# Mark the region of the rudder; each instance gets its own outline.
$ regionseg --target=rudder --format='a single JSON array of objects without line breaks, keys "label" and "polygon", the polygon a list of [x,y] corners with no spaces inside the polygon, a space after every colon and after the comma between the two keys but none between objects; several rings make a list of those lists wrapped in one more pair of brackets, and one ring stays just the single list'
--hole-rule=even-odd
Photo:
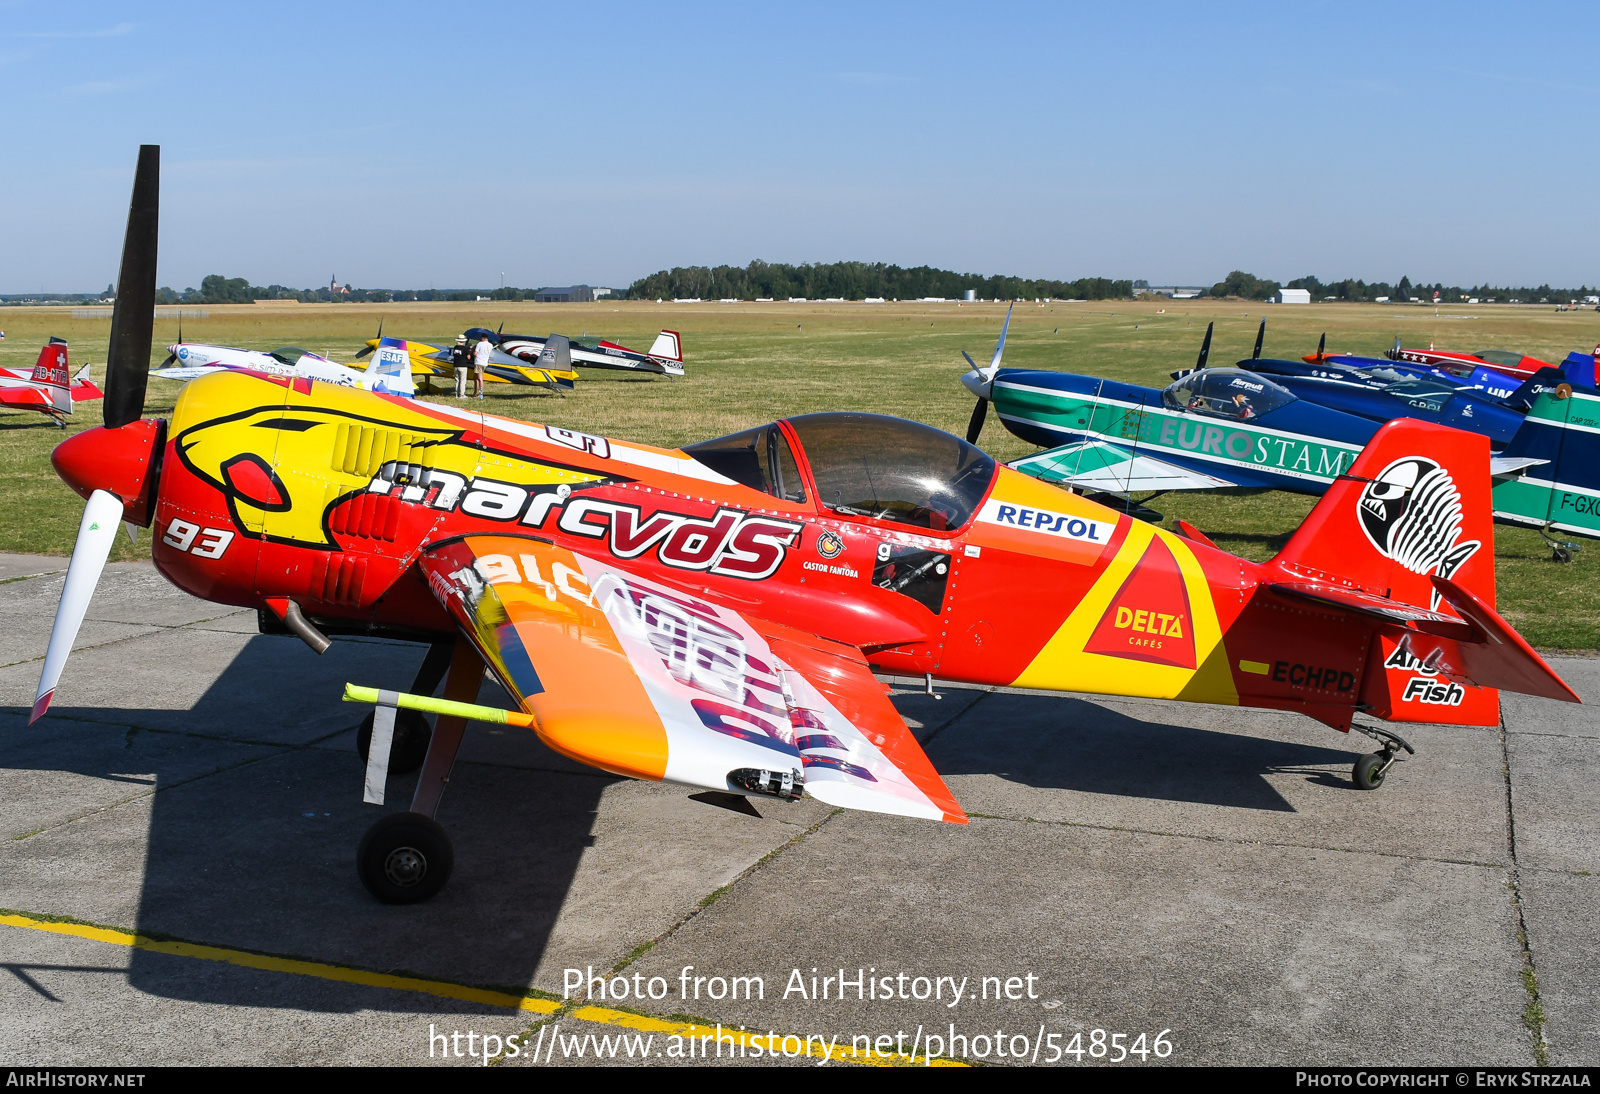
[{"label": "rudder", "polygon": [[[1347,473],[1337,479],[1283,549],[1265,568],[1270,579],[1360,591],[1447,616],[1460,616],[1431,580],[1441,576],[1492,609],[1495,602],[1495,570],[1488,438],[1412,419],[1398,419],[1380,428]],[[1456,679],[1434,652],[1443,644],[1454,650],[1455,641],[1412,635],[1386,626],[1375,631],[1363,676],[1361,700],[1372,714],[1389,720],[1493,726],[1498,720],[1498,691]],[[1441,650],[1447,667],[1458,659]]]}]

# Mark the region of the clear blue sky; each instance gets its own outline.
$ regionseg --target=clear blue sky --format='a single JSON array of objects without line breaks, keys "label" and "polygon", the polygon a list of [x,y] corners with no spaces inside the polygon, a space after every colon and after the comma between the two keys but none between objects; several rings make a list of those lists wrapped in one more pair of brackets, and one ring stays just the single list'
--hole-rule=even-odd
[{"label": "clear blue sky", "polygon": [[301,287],[339,279],[365,287],[475,286],[626,282],[668,265],[860,259],[1037,277],[1107,276],[1208,284],[1237,266],[1260,276],[1556,283],[1600,282],[1600,204],[1595,201],[1598,7],[1490,4],[756,4],[434,3],[80,4],[0,0],[0,140],[0,292],[98,290],[114,277],[137,143],[164,146],[161,282],[180,289],[212,272]]}]

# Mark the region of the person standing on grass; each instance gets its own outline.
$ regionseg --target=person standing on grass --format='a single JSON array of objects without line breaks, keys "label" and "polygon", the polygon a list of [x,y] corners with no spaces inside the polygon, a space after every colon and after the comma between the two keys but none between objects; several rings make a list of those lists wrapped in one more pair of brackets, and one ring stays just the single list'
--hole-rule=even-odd
[{"label": "person standing on grass", "polygon": [[475,382],[475,396],[481,400],[484,395],[485,371],[491,356],[492,346],[487,335],[483,335],[474,348]]},{"label": "person standing on grass", "polygon": [[450,355],[455,377],[455,395],[458,399],[467,397],[468,371],[472,367],[474,355],[465,334],[458,336]]}]

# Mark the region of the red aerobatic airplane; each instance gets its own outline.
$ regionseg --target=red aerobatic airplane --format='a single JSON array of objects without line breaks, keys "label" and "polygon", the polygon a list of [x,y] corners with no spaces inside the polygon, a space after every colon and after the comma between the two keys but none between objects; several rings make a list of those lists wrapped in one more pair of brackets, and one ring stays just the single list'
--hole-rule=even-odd
[{"label": "red aerobatic airplane", "polygon": [[[1357,786],[1376,789],[1405,740],[1357,719],[1496,725],[1499,688],[1575,702],[1578,698],[1496,612],[1486,438],[1409,420],[1385,426],[1273,561],[1261,565],[1224,553],[1191,528],[1177,536],[1006,468],[963,440],[915,422],[863,413],[806,414],[673,451],[306,380],[233,371],[200,378],[181,391],[171,422],[140,418],[149,353],[158,151],[142,148],[113,326],[105,426],[64,441],[52,458],[62,478],[89,500],[44,666],[34,717],[46,711],[120,519],[153,527],[154,563],[176,585],[207,600],[259,608],[265,622],[325,649],[329,634],[385,633],[433,643],[412,691],[428,697],[449,665],[446,700],[472,703],[486,663],[540,737],[558,752],[609,772],[740,796],[813,797],[834,805],[961,823],[967,818],[894,708],[874,671],[1027,688],[1164,698],[1299,711],[1340,731],[1361,730],[1382,746],[1355,764]],[[368,800],[379,800],[388,768],[414,749],[423,769],[409,811],[384,815],[361,841],[357,870],[375,896],[396,903],[425,899],[445,884],[453,859],[448,837],[432,818],[465,728],[459,713],[395,723],[402,696],[381,692],[368,763]]]},{"label": "red aerobatic airplane", "polygon": [[104,393],[88,379],[88,364],[84,365],[76,376],[70,376],[68,360],[68,343],[53,336],[42,349],[33,371],[0,369],[0,408],[32,410],[46,414],[62,427],[66,429],[66,418],[73,414],[74,403],[101,398]]}]

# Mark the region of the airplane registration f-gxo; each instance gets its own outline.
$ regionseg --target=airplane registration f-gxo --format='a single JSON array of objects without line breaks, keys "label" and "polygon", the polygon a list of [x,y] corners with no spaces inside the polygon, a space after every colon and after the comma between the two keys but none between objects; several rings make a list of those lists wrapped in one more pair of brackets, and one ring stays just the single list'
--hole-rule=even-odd
[{"label": "airplane registration f-gxo", "polygon": [[[1493,726],[1501,688],[1575,702],[1577,697],[1495,611],[1486,439],[1422,422],[1384,425],[1275,559],[1261,565],[1222,552],[1197,533],[1181,537],[1008,469],[963,440],[915,422],[864,413],[808,413],[674,451],[297,378],[232,371],[201,377],[183,389],[170,422],[141,418],[154,268],[157,149],[142,148],[108,367],[106,424],[63,442],[52,457],[60,475],[88,501],[32,716],[46,712],[119,520],[152,527],[154,564],[180,588],[211,601],[258,608],[267,627],[296,633],[318,650],[340,633],[387,633],[432,645],[408,697],[379,691],[367,767],[368,800],[382,800],[386,776],[406,759],[423,768],[409,809],[379,818],[357,849],[358,873],[381,901],[424,900],[446,883],[454,856],[434,816],[486,664],[515,703],[514,716],[558,752],[611,773],[758,799],[810,796],[834,805],[958,823],[967,818],[892,705],[875,672],[1047,690],[1138,696],[1299,711],[1338,730],[1365,732],[1381,746],[1355,763],[1356,785],[1375,790],[1407,742],[1357,718]],[[403,718],[445,678],[446,711],[431,731],[420,717]]]}]

